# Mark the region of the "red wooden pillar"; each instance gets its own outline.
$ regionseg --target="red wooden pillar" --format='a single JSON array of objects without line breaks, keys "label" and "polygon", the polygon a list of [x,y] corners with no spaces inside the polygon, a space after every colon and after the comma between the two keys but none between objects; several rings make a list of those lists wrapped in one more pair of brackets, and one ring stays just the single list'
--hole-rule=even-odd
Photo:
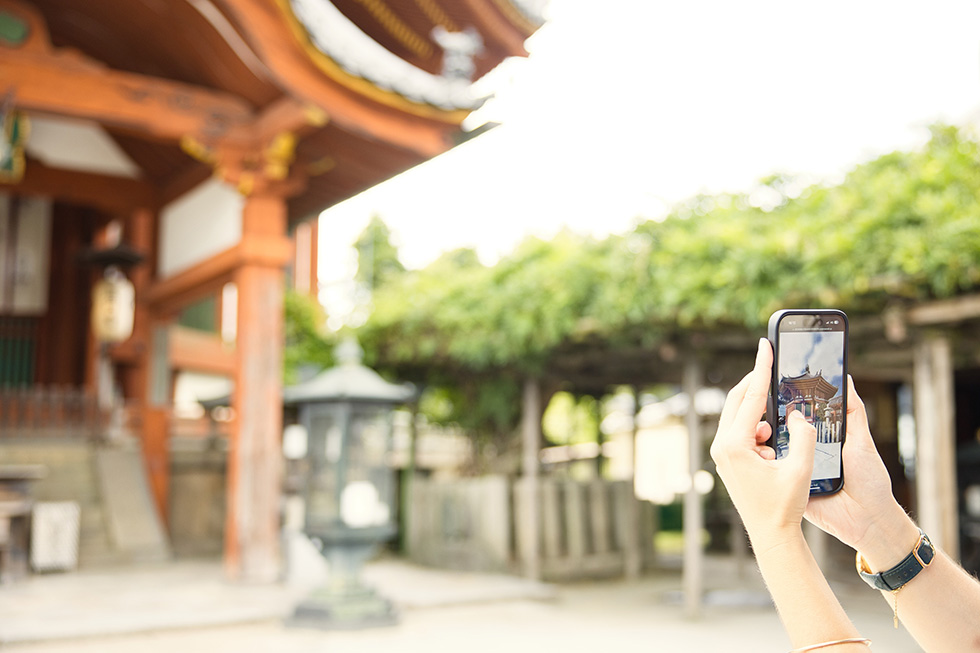
[{"label": "red wooden pillar", "polygon": [[127,241],[146,258],[131,270],[130,279],[134,285],[136,300],[133,334],[129,341],[131,368],[127,375],[127,396],[132,403],[135,420],[141,427],[142,452],[150,487],[159,516],[164,524],[169,524],[168,498],[169,494],[169,397],[160,397],[163,401],[158,404],[151,400],[150,375],[151,368],[153,319],[147,295],[155,267],[155,218],[150,209],[138,209],[130,216],[127,228]]},{"label": "red wooden pillar", "polygon": [[298,224],[293,234],[294,250],[292,265],[292,286],[296,291],[316,297],[319,289],[318,284],[317,264],[318,258],[318,218],[313,218]]},{"label": "red wooden pillar", "polygon": [[252,581],[273,581],[279,576],[279,512],[281,477],[282,384],[284,267],[288,260],[290,244],[286,237],[286,206],[284,198],[268,194],[258,194],[248,198],[243,213],[241,260],[233,275],[238,291],[237,332],[235,385],[232,400],[235,416],[230,443],[227,492],[228,496],[225,539],[225,569],[231,578]]},{"label": "red wooden pillar", "polygon": [[[101,344],[97,341],[94,331],[88,327],[85,348],[85,360],[83,386],[90,395],[97,396],[99,385],[99,366]],[[102,249],[109,246],[106,224],[102,224],[96,231],[89,246],[93,249]],[[89,298],[94,286],[102,275],[102,271],[90,268],[85,271],[87,282],[84,287],[84,291]],[[88,310],[84,317],[86,321],[90,320],[92,302],[88,301]]]},{"label": "red wooden pillar", "polygon": [[319,218],[315,218],[308,221],[310,229],[310,242],[309,257],[310,261],[309,278],[309,292],[313,297],[317,297],[319,291],[318,270],[318,264]]}]

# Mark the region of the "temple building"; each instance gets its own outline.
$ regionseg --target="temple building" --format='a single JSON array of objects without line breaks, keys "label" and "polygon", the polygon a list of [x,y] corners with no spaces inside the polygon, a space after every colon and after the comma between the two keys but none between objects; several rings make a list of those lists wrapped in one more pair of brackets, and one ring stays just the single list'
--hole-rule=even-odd
[{"label": "temple building", "polygon": [[813,375],[808,365],[802,374],[795,376],[781,376],[778,389],[780,426],[777,436],[777,446],[783,454],[788,444],[788,434],[784,424],[786,415],[793,410],[798,410],[817,430],[817,441],[821,443],[838,443],[842,441],[841,425],[843,401],[838,387],[833,385],[824,378],[821,370]]},{"label": "temple building", "polygon": [[[0,441],[7,461],[32,462],[23,443],[38,437],[91,442],[134,441],[161,528],[173,525],[171,475],[174,396],[188,375],[210,379],[233,398],[226,419],[228,450],[223,556],[230,576],[258,580],[276,577],[279,556],[283,299],[287,284],[315,293],[319,212],[444,151],[466,138],[461,122],[484,101],[473,84],[507,57],[527,55],[522,43],[542,24],[541,3],[533,0],[94,0],[0,0]],[[103,496],[116,500],[128,490],[105,486],[126,475],[107,472],[115,463],[96,464]],[[96,535],[83,514],[82,547]]]}]

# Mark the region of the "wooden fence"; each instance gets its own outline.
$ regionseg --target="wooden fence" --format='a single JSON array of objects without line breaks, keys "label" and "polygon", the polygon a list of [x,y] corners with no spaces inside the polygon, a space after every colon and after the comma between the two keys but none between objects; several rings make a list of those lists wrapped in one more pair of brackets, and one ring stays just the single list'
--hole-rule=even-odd
[{"label": "wooden fence", "polygon": [[[524,573],[535,554],[542,579],[555,581],[594,577],[635,576],[654,559],[653,540],[655,525],[653,505],[635,499],[631,483],[626,481],[600,481],[584,482],[548,477],[539,479],[537,496],[532,497],[521,481],[512,481],[500,475],[449,481],[414,479],[406,516],[406,547],[409,558],[422,564],[461,570]],[[532,500],[537,501],[539,519],[532,527],[526,515]]]},{"label": "wooden fence", "polygon": [[430,566],[459,570],[509,572],[514,570],[513,526],[510,482],[505,476],[485,476],[476,478],[439,481],[415,477],[412,482],[409,500],[403,522],[408,557],[415,562]]},{"label": "wooden fence", "polygon": [[95,397],[78,388],[66,387],[27,386],[23,387],[0,387],[0,437],[9,438],[29,437],[76,438],[98,438],[106,431],[107,417],[99,407]]}]

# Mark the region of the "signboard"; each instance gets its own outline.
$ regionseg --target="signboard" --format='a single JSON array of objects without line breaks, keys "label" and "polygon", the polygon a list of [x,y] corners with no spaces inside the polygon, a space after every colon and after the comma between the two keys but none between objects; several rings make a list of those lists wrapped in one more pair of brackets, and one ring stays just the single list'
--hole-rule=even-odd
[{"label": "signboard", "polygon": [[80,530],[80,507],[77,502],[67,501],[65,502],[41,502],[34,504],[31,529],[31,567],[36,571],[42,572],[53,571],[69,571],[77,568]]},{"label": "signboard", "polygon": [[16,197],[0,194],[0,314],[13,315],[42,315],[47,312],[51,231],[51,201],[45,198]]}]

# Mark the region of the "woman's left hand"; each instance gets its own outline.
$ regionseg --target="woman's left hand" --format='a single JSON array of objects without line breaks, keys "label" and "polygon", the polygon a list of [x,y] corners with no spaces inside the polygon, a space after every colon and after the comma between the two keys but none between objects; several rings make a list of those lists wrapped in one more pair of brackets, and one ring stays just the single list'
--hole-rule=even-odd
[{"label": "woman's left hand", "polygon": [[789,454],[776,461],[774,450],[766,444],[772,434],[769,424],[762,421],[770,390],[773,356],[772,348],[767,339],[761,339],[754,369],[729,392],[720,418],[718,430],[710,450],[720,475],[756,549],[776,546],[788,536],[799,535],[803,516],[808,501],[816,437],[816,431],[797,410],[789,413],[786,420],[790,435]]}]

